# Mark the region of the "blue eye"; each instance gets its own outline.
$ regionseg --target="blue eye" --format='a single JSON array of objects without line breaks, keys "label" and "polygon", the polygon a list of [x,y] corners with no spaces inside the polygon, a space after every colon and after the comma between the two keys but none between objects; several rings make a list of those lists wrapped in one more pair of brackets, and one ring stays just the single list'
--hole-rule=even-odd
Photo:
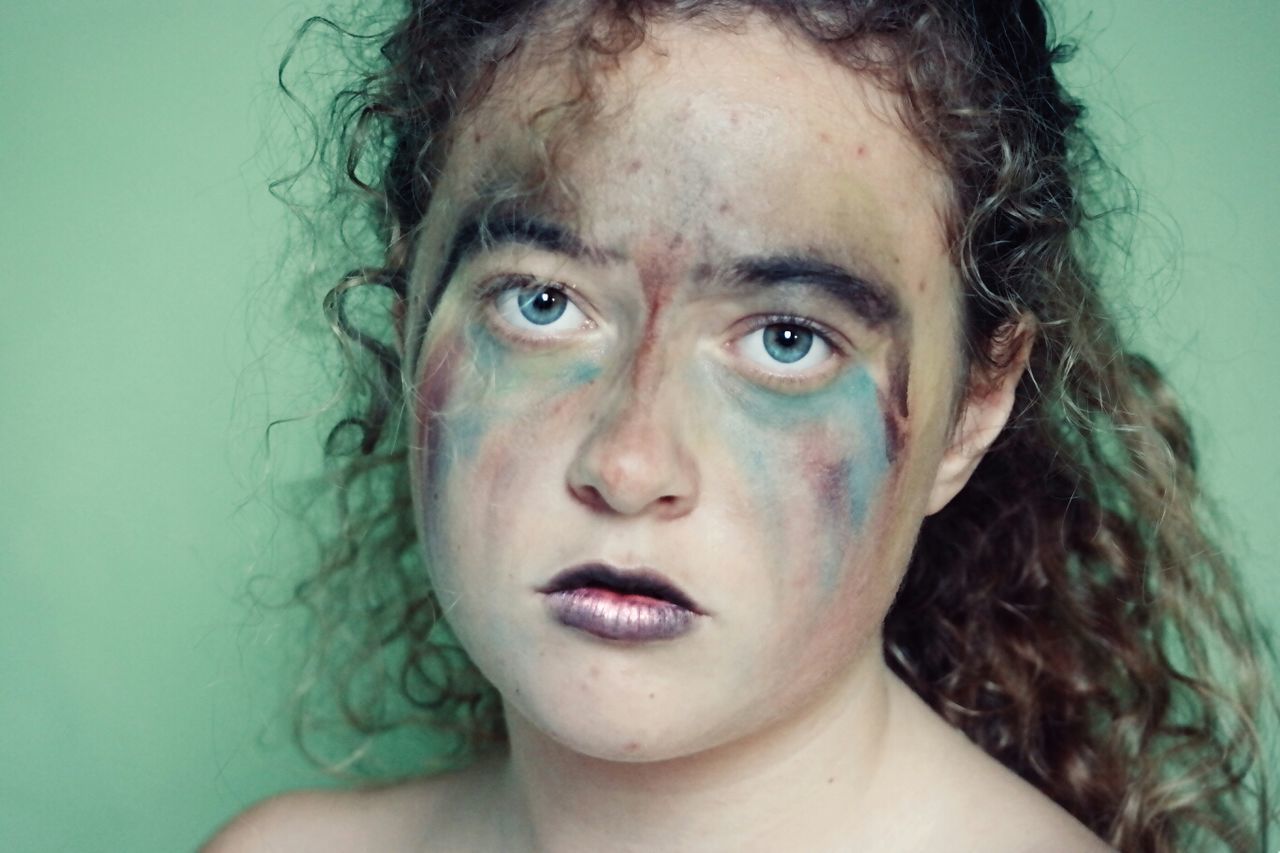
[{"label": "blue eye", "polygon": [[763,345],[766,352],[777,361],[787,364],[795,363],[805,356],[812,348],[815,338],[813,332],[798,326],[777,324],[764,327]]},{"label": "blue eye", "polygon": [[798,323],[774,322],[756,329],[742,338],[738,346],[740,353],[758,366],[775,373],[788,374],[801,373],[824,364],[831,357],[832,347],[824,338],[812,329]]},{"label": "blue eye", "polygon": [[561,292],[544,287],[523,289],[518,293],[517,301],[520,312],[529,321],[538,325],[547,325],[564,315],[568,302],[567,297]]},{"label": "blue eye", "polygon": [[564,289],[558,286],[536,282],[504,288],[494,298],[494,306],[499,316],[509,325],[526,332],[551,331],[569,331],[583,326],[587,319],[584,313],[577,307]]}]

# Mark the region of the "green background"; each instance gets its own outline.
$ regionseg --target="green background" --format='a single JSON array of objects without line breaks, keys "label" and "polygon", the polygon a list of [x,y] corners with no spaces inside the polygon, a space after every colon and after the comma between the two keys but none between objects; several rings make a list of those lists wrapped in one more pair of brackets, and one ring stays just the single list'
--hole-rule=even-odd
[{"label": "green background", "polygon": [[[290,748],[278,708],[289,686],[282,665],[293,637],[289,621],[247,607],[247,579],[288,561],[292,543],[274,538],[261,431],[269,416],[299,413],[320,389],[275,300],[286,213],[264,188],[293,145],[272,80],[289,34],[316,6],[278,0],[222,0],[218,3],[9,0],[0,6],[0,268],[4,276],[0,324],[0,762],[0,850],[165,851],[188,849],[247,802],[284,788],[323,781]],[[1280,241],[1276,221],[1280,173],[1280,4],[1267,0],[1195,4],[1153,0],[1073,1],[1062,6],[1061,29],[1088,41],[1071,76],[1092,106],[1109,152],[1145,193],[1137,262],[1127,272],[1141,341],[1172,371],[1200,431],[1208,482],[1234,524],[1247,584],[1269,624],[1280,616],[1272,555],[1280,551],[1275,425],[1280,412]],[[304,427],[269,460],[276,473],[307,470]]]}]

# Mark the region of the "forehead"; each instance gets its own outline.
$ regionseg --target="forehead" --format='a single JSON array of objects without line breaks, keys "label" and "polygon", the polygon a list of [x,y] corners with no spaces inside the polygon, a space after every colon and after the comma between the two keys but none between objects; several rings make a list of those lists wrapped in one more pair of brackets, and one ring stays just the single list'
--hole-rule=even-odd
[{"label": "forehead", "polygon": [[624,258],[637,246],[674,239],[697,249],[691,263],[771,250],[812,250],[906,288],[920,279],[946,277],[950,269],[943,224],[949,189],[940,170],[906,132],[897,116],[897,100],[867,77],[841,66],[762,18],[748,18],[732,32],[689,23],[655,24],[642,44],[613,63],[598,62],[589,77],[594,93],[584,110],[568,60],[550,62],[531,51],[512,60],[483,102],[459,123],[422,244],[438,252],[451,219],[504,197],[523,196],[564,220],[589,243]]}]

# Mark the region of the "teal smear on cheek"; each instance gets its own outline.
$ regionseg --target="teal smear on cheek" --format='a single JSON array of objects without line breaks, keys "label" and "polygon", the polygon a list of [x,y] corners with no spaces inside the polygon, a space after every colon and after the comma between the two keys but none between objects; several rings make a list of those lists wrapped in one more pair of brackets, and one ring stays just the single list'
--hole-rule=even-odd
[{"label": "teal smear on cheek", "polygon": [[490,334],[472,329],[468,335],[472,360],[465,383],[470,397],[449,420],[449,448],[453,459],[474,460],[480,441],[493,425],[494,407],[488,404],[495,394],[498,383],[507,379],[505,352]]},{"label": "teal smear on cheek", "polygon": [[[874,379],[864,368],[849,371],[822,390],[809,394],[786,394],[735,378],[732,396],[741,414],[741,428],[730,431],[751,483],[755,484],[768,514],[787,515],[786,494],[793,493],[797,476],[812,479],[813,473],[797,471],[796,433],[825,430],[836,436],[848,437],[828,455],[840,462],[830,470],[830,481],[823,483],[824,521],[829,528],[823,537],[821,567],[823,588],[832,592],[840,582],[847,542],[864,526],[870,507],[889,473],[887,436]],[[785,570],[795,554],[777,553],[774,562]],[[781,536],[771,538],[783,549],[798,547],[804,543],[788,543]]]},{"label": "teal smear on cheek", "polygon": [[598,363],[582,360],[570,364],[565,373],[565,382],[568,390],[589,384],[599,377],[602,368]]},{"label": "teal smear on cheek", "polygon": [[[474,461],[484,439],[494,427],[518,417],[526,410],[519,405],[521,396],[534,409],[540,402],[591,383],[601,374],[601,365],[585,358],[556,369],[550,382],[548,375],[526,367],[520,356],[481,324],[468,328],[466,335],[470,362],[462,366],[455,391],[461,399],[443,420],[442,437],[436,468],[441,485],[447,483],[456,463]],[[538,394],[537,383],[547,383],[550,394]]]}]

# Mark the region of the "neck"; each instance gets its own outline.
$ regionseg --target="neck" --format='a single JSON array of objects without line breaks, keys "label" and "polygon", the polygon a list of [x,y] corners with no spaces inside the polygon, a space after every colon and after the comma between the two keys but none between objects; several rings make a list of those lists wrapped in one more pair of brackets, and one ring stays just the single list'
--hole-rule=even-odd
[{"label": "neck", "polygon": [[611,762],[579,754],[548,738],[508,707],[511,756],[503,772],[501,792],[513,850],[560,851],[615,849],[665,851],[823,849],[875,831],[876,793],[883,786],[885,757],[894,753],[887,742],[894,704],[903,689],[875,654],[824,694],[781,721],[751,735],[692,755],[652,762]]}]

